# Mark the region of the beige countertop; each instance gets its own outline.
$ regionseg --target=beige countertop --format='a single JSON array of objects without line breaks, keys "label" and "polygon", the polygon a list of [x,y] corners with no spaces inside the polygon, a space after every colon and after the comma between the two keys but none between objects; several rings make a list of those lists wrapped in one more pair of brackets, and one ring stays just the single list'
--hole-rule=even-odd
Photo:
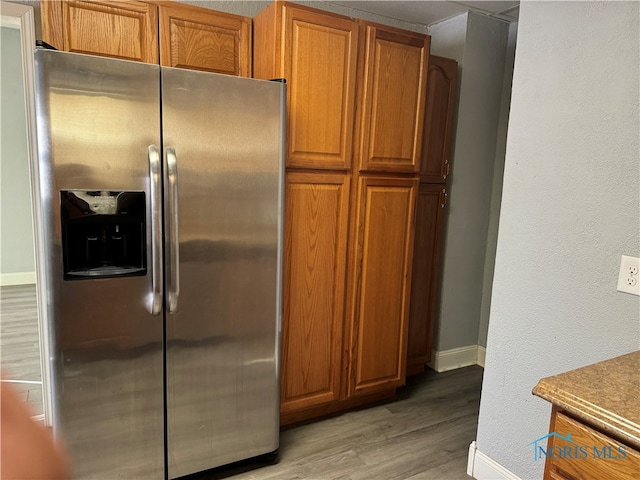
[{"label": "beige countertop", "polygon": [[533,390],[533,394],[547,400],[565,412],[640,451],[640,350],[635,352],[557,375],[541,379]]}]

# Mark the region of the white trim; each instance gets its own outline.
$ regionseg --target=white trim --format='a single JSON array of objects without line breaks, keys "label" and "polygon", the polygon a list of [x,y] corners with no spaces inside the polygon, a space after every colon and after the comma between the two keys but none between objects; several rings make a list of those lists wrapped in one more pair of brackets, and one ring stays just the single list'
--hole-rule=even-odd
[{"label": "white trim", "polygon": [[5,27],[11,28],[20,29],[22,25],[22,20],[21,18],[30,7],[26,7],[22,5],[5,2],[3,1],[0,5],[0,14],[1,12],[0,26]]},{"label": "white trim", "polygon": [[467,474],[477,480],[521,480],[520,478],[492,459],[478,450],[475,441],[470,443],[467,470]]},{"label": "white trim", "polygon": [[32,272],[28,272],[6,273],[0,273],[0,286],[22,285],[29,284],[36,284],[36,271]]},{"label": "white trim", "polygon": [[484,368],[485,364],[486,352],[486,347],[484,347],[480,345],[478,345],[477,358],[477,365],[478,365]]},{"label": "white trim", "polygon": [[14,25],[18,23],[20,27],[24,82],[25,86],[25,108],[27,124],[28,150],[31,181],[31,191],[33,212],[36,273],[37,281],[38,315],[40,346],[40,356],[43,379],[43,408],[44,424],[50,427],[53,423],[53,397],[50,391],[52,372],[49,359],[51,358],[48,341],[50,337],[47,308],[47,301],[46,278],[44,268],[44,240],[42,230],[42,215],[39,205],[39,173],[37,158],[36,118],[35,97],[35,69],[33,53],[35,46],[35,15],[33,6],[11,3],[2,1],[0,7],[0,15],[3,24]]},{"label": "white trim", "polygon": [[443,351],[433,351],[432,359],[427,365],[438,372],[443,372],[464,367],[478,364],[478,345],[468,345],[470,346],[461,347]]},{"label": "white trim", "polygon": [[467,475],[472,476],[473,474],[473,469],[475,458],[475,456],[477,449],[475,440],[470,443],[468,455],[467,468],[466,473],[467,471]]}]

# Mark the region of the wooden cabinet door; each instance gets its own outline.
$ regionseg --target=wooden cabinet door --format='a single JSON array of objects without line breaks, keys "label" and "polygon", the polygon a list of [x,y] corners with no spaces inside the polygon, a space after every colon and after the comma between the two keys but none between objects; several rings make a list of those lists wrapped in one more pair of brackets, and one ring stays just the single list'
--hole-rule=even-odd
[{"label": "wooden cabinet door", "polygon": [[341,174],[307,173],[287,173],[286,187],[284,277],[283,285],[284,303],[281,396],[281,413],[287,413],[338,400],[340,395],[345,278],[346,251],[350,182],[349,176]]},{"label": "wooden cabinet door", "polygon": [[[638,479],[640,470],[640,451],[608,435],[609,432],[601,431],[588,424],[582,423],[580,416],[576,418],[567,415],[560,410],[558,406],[553,405],[551,417],[550,434],[547,442],[544,480],[590,479],[625,480]],[[578,407],[588,419],[591,415],[591,409],[595,407],[585,402],[584,410]],[[574,456],[554,452],[567,452],[567,448]]]},{"label": "wooden cabinet door", "polygon": [[359,184],[357,214],[354,279],[355,283],[352,305],[351,348],[349,390],[351,396],[397,387],[404,383],[405,376],[408,316],[411,272],[411,254],[413,246],[415,197],[418,185],[417,179],[402,178],[360,177]]},{"label": "wooden cabinet door", "polygon": [[449,155],[456,90],[457,70],[457,62],[452,59],[431,55],[429,62],[423,141],[422,158],[420,166],[420,173],[421,181],[433,183],[444,183],[449,171]]},{"label": "wooden cabinet door", "polygon": [[354,118],[358,35],[358,26],[356,22],[348,18],[285,4],[283,8],[282,43],[283,76],[288,81],[288,99],[287,166],[320,169],[350,169],[351,165]]},{"label": "wooden cabinet door", "polygon": [[160,3],[159,8],[160,54],[160,64],[164,66],[201,70],[231,75],[251,77],[251,19],[249,18],[182,4]]},{"label": "wooden cabinet door", "polygon": [[42,20],[42,34],[43,40],[60,50],[80,53],[91,54],[150,63],[158,63],[158,37],[157,6],[139,1],[56,1],[40,1]]},{"label": "wooden cabinet door", "polygon": [[407,375],[424,372],[424,365],[431,360],[432,338],[439,269],[439,250],[442,233],[442,223],[444,207],[446,202],[446,195],[443,185],[431,184],[420,184],[416,208],[415,235],[413,253],[413,260],[409,317],[407,356]]},{"label": "wooden cabinet door", "polygon": [[360,171],[418,172],[421,150],[428,61],[430,44],[430,37],[374,24],[365,24],[366,28],[365,46],[362,53],[360,95],[361,112],[359,120],[359,130],[358,153]]}]

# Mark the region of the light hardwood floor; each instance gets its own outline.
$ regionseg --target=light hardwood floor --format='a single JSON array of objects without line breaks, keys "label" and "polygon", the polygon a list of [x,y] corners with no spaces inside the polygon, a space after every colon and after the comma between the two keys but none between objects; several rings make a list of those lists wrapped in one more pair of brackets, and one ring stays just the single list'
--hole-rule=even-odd
[{"label": "light hardwood floor", "polygon": [[[199,480],[229,479],[234,480],[455,480],[470,479],[465,473],[469,443],[475,440],[483,369],[479,367],[469,367],[439,374],[428,369],[425,373],[408,379],[407,386],[400,389],[395,400],[367,408],[345,413],[330,418],[282,429],[279,463],[264,466],[252,463],[198,475]],[[40,382],[40,373],[37,321],[35,305],[35,289],[32,285],[0,288],[0,359],[2,368],[12,379],[30,382]],[[42,413],[41,387],[36,383],[14,383],[36,415]]]},{"label": "light hardwood floor", "polygon": [[41,372],[35,285],[0,286],[0,364],[3,380],[10,380],[14,388],[31,409],[34,415],[41,415],[43,411],[42,399]]}]

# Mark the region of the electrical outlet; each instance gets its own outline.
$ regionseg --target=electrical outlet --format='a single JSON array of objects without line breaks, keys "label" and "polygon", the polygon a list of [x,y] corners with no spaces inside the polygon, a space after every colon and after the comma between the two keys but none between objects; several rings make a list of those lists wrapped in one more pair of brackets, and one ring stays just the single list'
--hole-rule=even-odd
[{"label": "electrical outlet", "polygon": [[640,260],[639,258],[622,255],[617,288],[618,291],[632,294],[640,296]]}]

